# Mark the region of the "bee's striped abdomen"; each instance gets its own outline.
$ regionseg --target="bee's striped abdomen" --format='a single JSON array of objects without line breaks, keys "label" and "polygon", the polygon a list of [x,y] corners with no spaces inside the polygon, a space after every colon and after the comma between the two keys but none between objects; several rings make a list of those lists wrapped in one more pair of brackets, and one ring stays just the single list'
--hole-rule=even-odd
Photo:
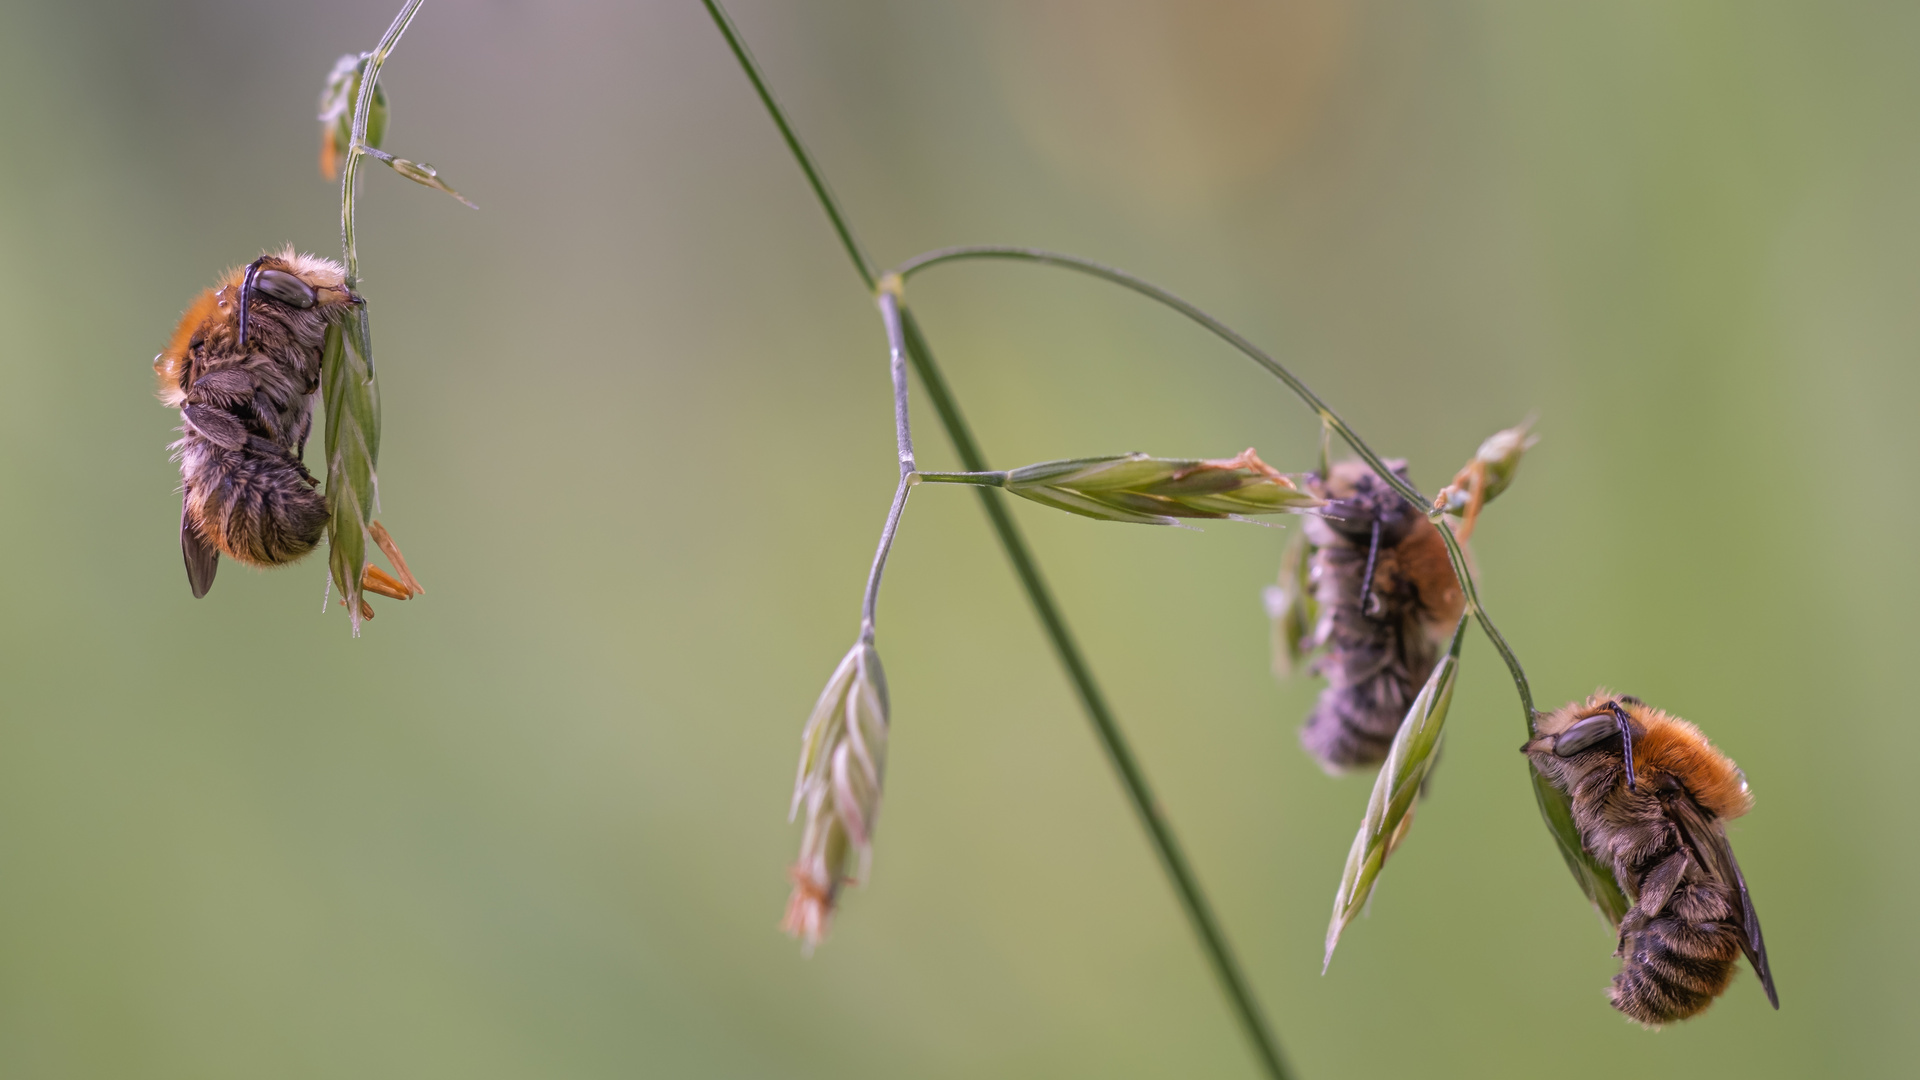
[{"label": "bee's striped abdomen", "polygon": [[1731,904],[1716,885],[1691,883],[1682,887],[1661,915],[1627,936],[1623,966],[1608,992],[1616,1009],[1642,1024],[1656,1026],[1688,1018],[1705,1009],[1730,984],[1741,949],[1741,932]]}]

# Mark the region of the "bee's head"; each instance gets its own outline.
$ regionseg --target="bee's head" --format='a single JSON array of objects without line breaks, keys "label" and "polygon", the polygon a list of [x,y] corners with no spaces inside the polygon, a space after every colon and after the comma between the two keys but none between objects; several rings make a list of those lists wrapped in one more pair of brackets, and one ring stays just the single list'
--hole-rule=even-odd
[{"label": "bee's head", "polygon": [[160,398],[170,407],[177,407],[185,392],[193,354],[204,347],[223,350],[245,346],[251,323],[260,317],[266,304],[281,306],[289,313],[357,301],[344,285],[344,270],[339,264],[317,256],[298,254],[290,246],[229,271],[215,288],[203,291],[186,309],[166,349],[155,358],[153,365],[160,383]]},{"label": "bee's head", "polygon": [[[1325,478],[1309,475],[1309,489],[1329,502],[1320,514],[1331,528],[1350,537],[1369,539],[1376,521],[1380,527],[1381,542],[1390,545],[1398,542],[1412,525],[1416,514],[1412,507],[1364,461],[1352,459],[1335,463]],[[1397,477],[1406,479],[1405,460],[1393,459],[1385,462]]]},{"label": "bee's head", "polygon": [[1630,788],[1637,782],[1635,739],[1645,735],[1648,709],[1638,698],[1613,694],[1602,687],[1583,702],[1577,701],[1536,719],[1534,737],[1521,748],[1539,763],[1560,773],[1582,775],[1600,767],[1624,767]]},{"label": "bee's head", "polygon": [[250,314],[256,300],[268,300],[293,309],[308,310],[319,304],[343,302],[350,297],[344,286],[344,271],[337,263],[313,256],[296,254],[290,246],[281,251],[264,255],[229,276],[229,286],[237,297],[237,344],[243,348],[247,343]]}]

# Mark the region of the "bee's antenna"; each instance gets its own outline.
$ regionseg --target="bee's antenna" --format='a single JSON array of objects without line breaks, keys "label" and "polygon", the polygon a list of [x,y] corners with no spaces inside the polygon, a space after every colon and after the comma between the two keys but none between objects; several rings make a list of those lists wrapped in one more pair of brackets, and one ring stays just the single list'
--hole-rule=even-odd
[{"label": "bee's antenna", "polygon": [[1365,617],[1372,587],[1380,536],[1380,522],[1376,515],[1372,524],[1368,559],[1366,564],[1363,591],[1360,598],[1359,607],[1360,614]]},{"label": "bee's antenna", "polygon": [[262,257],[248,264],[242,283],[239,299],[238,332],[238,345],[244,347],[247,339],[248,323],[248,310],[257,274],[266,257]]},{"label": "bee's antenna", "polygon": [[1627,783],[1630,791],[1636,788],[1636,779],[1633,760],[1633,738],[1631,728],[1631,718],[1619,705],[1617,701],[1609,701],[1608,707],[1615,717],[1617,726],[1623,742],[1623,758]]}]

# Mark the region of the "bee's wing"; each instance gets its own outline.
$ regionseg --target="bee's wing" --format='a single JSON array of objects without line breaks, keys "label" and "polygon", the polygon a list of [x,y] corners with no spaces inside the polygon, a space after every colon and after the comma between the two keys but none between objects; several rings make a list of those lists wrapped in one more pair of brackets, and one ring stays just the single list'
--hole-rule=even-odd
[{"label": "bee's wing", "polygon": [[204,597],[211,587],[217,570],[219,554],[217,550],[205,541],[188,516],[186,506],[183,499],[181,526],[181,543],[187,574],[192,592],[196,599]]},{"label": "bee's wing", "polygon": [[1760,923],[1750,897],[1746,883],[1729,846],[1725,851],[1741,901],[1745,936],[1742,943],[1743,950],[1761,980],[1772,1007],[1778,1010],[1778,999],[1768,960]]},{"label": "bee's wing", "polygon": [[1707,871],[1737,892],[1743,933],[1742,949],[1754,968],[1773,1007],[1778,1009],[1778,999],[1768,960],[1760,924],[1745,881],[1722,827],[1685,796],[1673,800],[1669,805],[1674,819],[1691,849]]}]

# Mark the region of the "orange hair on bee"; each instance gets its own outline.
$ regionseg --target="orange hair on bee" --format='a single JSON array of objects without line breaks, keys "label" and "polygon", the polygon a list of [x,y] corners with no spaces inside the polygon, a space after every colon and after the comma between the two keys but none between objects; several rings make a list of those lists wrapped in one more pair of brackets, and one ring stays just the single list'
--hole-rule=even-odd
[{"label": "orange hair on bee", "polygon": [[1645,731],[1634,742],[1636,770],[1643,776],[1664,772],[1678,778],[1697,801],[1722,820],[1740,817],[1752,809],[1752,795],[1737,765],[1714,747],[1695,725],[1650,706],[1622,702],[1628,713]]},{"label": "orange hair on bee", "polygon": [[164,351],[156,357],[153,365],[159,384],[159,397],[169,407],[180,407],[185,397],[184,375],[195,333],[214,316],[220,306],[214,290],[205,290],[189,304]]}]

